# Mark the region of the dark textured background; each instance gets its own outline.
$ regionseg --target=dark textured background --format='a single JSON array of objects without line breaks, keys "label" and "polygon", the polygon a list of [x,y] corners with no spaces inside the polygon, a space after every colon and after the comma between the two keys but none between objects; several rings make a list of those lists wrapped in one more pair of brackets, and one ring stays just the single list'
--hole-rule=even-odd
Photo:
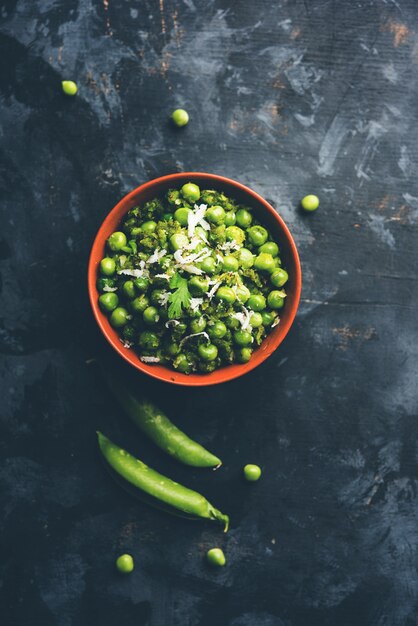
[{"label": "dark textured background", "polygon": [[[418,625],[417,394],[418,52],[418,6],[416,0],[241,0],[2,0],[0,10],[1,180],[1,472],[1,623],[5,626],[408,626]],[[157,175],[189,169],[225,174],[247,184],[270,200],[291,227],[303,261],[304,283],[300,311],[290,335],[271,359],[244,379],[219,387],[193,391],[145,382],[177,424],[222,457],[225,466],[216,474],[180,467],[142,439],[112,402],[95,368],[86,364],[104,345],[93,323],[86,296],[86,264],[94,233],[109,210],[128,190]],[[151,464],[204,493],[232,517],[232,529],[225,537],[217,527],[168,517],[131,500],[109,480],[96,451],[95,428],[102,429]],[[210,571],[203,562],[204,551],[217,544],[224,548],[229,564],[221,571]],[[137,570],[127,579],[114,574],[114,558],[123,550],[136,556]],[[265,471],[258,485],[244,484],[239,472],[245,462],[258,462]],[[319,212],[305,217],[297,208],[299,198],[312,191],[322,198]],[[192,122],[178,132],[168,125],[169,113],[179,105],[187,107]],[[80,93],[74,99],[64,97],[59,84],[63,78],[77,80]]]}]

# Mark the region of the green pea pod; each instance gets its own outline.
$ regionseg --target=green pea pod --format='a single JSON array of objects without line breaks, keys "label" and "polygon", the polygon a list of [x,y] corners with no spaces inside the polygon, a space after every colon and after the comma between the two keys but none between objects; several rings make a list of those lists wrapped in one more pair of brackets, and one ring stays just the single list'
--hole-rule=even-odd
[{"label": "green pea pod", "polygon": [[119,380],[104,373],[107,382],[111,390],[125,411],[136,425],[162,450],[180,462],[193,467],[219,467],[222,463],[220,459],[211,453],[198,443],[191,439],[171,422],[166,415],[147,400],[140,400],[130,392],[126,385]]},{"label": "green pea pod", "polygon": [[189,517],[216,520],[224,524],[224,533],[228,530],[229,518],[211,505],[202,495],[177,483],[155,471],[123,449],[113,443],[106,437],[98,431],[98,441],[101,452],[104,458],[115,473],[150,498],[158,505],[162,505],[164,509],[173,512],[179,512]]}]

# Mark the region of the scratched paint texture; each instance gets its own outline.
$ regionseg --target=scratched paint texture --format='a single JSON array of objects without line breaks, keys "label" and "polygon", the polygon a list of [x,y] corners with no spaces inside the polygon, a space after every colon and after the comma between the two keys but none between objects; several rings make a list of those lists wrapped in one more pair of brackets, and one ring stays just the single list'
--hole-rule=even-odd
[{"label": "scratched paint texture", "polygon": [[[5,626],[213,626],[413,626],[418,624],[417,423],[418,404],[417,279],[418,189],[418,14],[415,0],[361,0],[353,3],[328,0],[242,0],[3,0],[0,7],[1,193],[0,267],[1,273],[0,347],[1,353],[1,529],[0,587],[1,621]],[[190,168],[234,177],[264,195],[287,221],[299,248],[305,274],[300,312],[288,339],[268,362],[243,379],[218,388],[187,391],[132,377],[138,386],[145,385],[180,426],[224,458],[224,467],[215,474],[182,468],[141,439],[109,397],[94,367],[85,363],[105,349],[89,312],[86,294],[86,263],[92,239],[102,219],[123,194],[151,177]],[[232,517],[232,528],[226,536],[212,526],[169,518],[131,500],[109,481],[96,452],[95,428],[102,429],[151,464],[204,493]],[[123,550],[134,554],[138,567],[129,579],[116,576],[112,563]],[[203,564],[206,549],[222,545],[229,564],[218,573]],[[188,108],[191,124],[178,133],[167,123],[169,113],[179,105]],[[322,198],[319,212],[305,217],[297,209],[299,198],[312,191]],[[257,485],[243,484],[240,468],[249,461],[262,465],[265,474]],[[76,79],[80,93],[72,100],[60,93],[61,79]]]}]

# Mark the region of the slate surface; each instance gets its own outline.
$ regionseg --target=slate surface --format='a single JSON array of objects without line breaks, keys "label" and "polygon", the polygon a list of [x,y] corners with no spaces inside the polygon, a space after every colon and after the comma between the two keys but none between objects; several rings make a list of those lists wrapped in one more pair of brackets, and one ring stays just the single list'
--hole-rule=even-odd
[{"label": "slate surface", "polygon": [[[3,0],[0,7],[1,181],[1,497],[1,623],[7,626],[295,626],[410,626],[418,624],[417,525],[417,362],[418,82],[418,7],[414,0],[323,1],[103,0]],[[109,397],[94,367],[86,364],[105,344],[93,324],[86,296],[86,264],[92,239],[103,218],[120,197],[140,183],[161,174],[189,169],[225,174],[246,183],[270,200],[287,222],[298,244],[304,271],[303,297],[297,320],[287,340],[267,363],[243,379],[217,388],[187,391],[144,381],[178,424],[225,459],[223,469],[215,474],[182,468],[141,439]],[[216,527],[174,519],[134,502],[109,481],[96,452],[95,429],[99,427],[153,465],[204,493],[232,516],[232,529],[225,537]],[[202,561],[207,547],[223,545],[229,565],[219,573],[209,570]],[[132,552],[138,564],[132,576],[122,579],[113,571],[114,558],[122,551]],[[178,133],[167,123],[168,114],[179,104],[189,109],[191,124]],[[245,485],[239,474],[245,462],[258,462],[265,471],[258,485]],[[305,217],[296,209],[300,198],[311,191],[321,196],[321,209]],[[77,80],[80,95],[70,100],[59,92],[62,78]]]}]

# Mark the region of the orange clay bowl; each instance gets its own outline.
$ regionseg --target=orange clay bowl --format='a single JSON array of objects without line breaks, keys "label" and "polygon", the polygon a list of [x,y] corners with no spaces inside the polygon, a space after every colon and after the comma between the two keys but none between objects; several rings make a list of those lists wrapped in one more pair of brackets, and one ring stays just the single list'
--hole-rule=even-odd
[{"label": "orange clay bowl", "polygon": [[[116,352],[135,368],[152,377],[170,383],[187,386],[206,386],[225,382],[239,377],[251,371],[263,362],[275,351],[285,338],[294,320],[299,304],[301,289],[301,267],[296,245],[284,221],[267,201],[249,188],[231,179],[212,174],[196,172],[187,172],[168,175],[149,181],[130,192],[112,209],[103,222],[95,238],[90,255],[88,270],[88,286],[90,300],[94,315],[101,330]],[[134,350],[122,346],[118,333],[110,324],[107,317],[100,309],[98,303],[99,293],[96,287],[99,263],[105,255],[106,241],[110,234],[117,230],[124,215],[132,208],[164,194],[171,188],[178,188],[187,182],[196,183],[202,189],[217,189],[241,203],[251,207],[258,221],[267,227],[273,237],[279,244],[282,262],[289,275],[289,280],[286,284],[287,296],[284,307],[280,312],[280,322],[253,353],[248,363],[224,366],[210,373],[202,373],[184,374],[164,366],[143,364]]]}]

